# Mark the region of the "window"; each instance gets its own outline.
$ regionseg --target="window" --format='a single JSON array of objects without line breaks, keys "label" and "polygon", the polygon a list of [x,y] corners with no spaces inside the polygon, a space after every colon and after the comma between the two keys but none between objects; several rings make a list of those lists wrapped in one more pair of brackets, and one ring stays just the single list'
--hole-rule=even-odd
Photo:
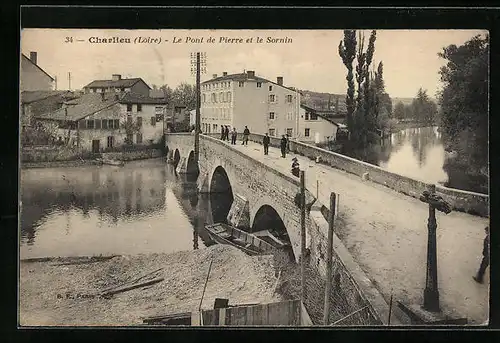
[{"label": "window", "polygon": [[227,92],[227,102],[231,102],[231,92]]},{"label": "window", "polygon": [[87,120],[87,129],[94,129],[94,120]]},{"label": "window", "polygon": [[310,112],[306,112],[305,115],[305,120],[309,120],[309,118]]},{"label": "window", "polygon": [[151,117],[150,120],[151,118],[150,124],[151,122],[151,126],[155,127],[156,125],[156,117]]},{"label": "window", "polygon": [[290,137],[292,136],[293,132],[293,128],[287,128],[286,130],[286,134]]},{"label": "window", "polygon": [[142,135],[141,133],[137,133],[136,136],[136,140],[137,144],[141,144],[142,142]]},{"label": "window", "polygon": [[137,104],[137,112],[142,112],[142,104]]},{"label": "window", "polygon": [[211,93],[211,102],[214,103],[216,102],[216,94],[215,93]]},{"label": "window", "polygon": [[269,112],[269,118],[270,120],[274,120],[275,118],[275,112]]},{"label": "window", "polygon": [[243,81],[239,81],[238,85],[240,86],[238,87],[244,87],[244,82]]},{"label": "window", "polygon": [[108,121],[108,129],[113,129],[114,127],[114,120],[110,119]]},{"label": "window", "polygon": [[132,112],[132,104],[127,104],[127,112]]},{"label": "window", "polygon": [[108,129],[108,121],[107,119],[103,119],[102,122],[102,129]]},{"label": "window", "polygon": [[212,125],[213,129],[213,132],[217,132],[217,125],[215,124]]},{"label": "window", "polygon": [[272,85],[269,86],[269,91],[272,91],[273,87],[272,89]]},{"label": "window", "polygon": [[132,124],[132,117],[133,116],[129,115],[127,117],[127,124],[130,124],[128,125]]},{"label": "window", "polygon": [[202,102],[205,103],[206,101],[206,96],[204,93],[202,96]]},{"label": "window", "polygon": [[220,92],[219,96],[219,100],[220,102],[224,102],[224,93],[222,92]]},{"label": "window", "polygon": [[276,132],[275,134],[275,129],[274,128],[270,128],[269,131],[269,135],[271,136],[275,136]]},{"label": "window", "polygon": [[119,129],[120,125],[119,123],[119,119],[115,119],[114,122],[114,129]]},{"label": "window", "polygon": [[287,95],[287,102],[290,103],[292,102],[292,95]]},{"label": "window", "polygon": [[137,117],[137,125],[139,128],[142,127],[142,117]]},{"label": "window", "polygon": [[108,136],[107,139],[107,147],[109,148],[113,148],[114,144],[114,137],[112,136]]},{"label": "window", "polygon": [[318,118],[317,114],[315,113],[311,113],[310,116],[309,120],[317,120]]},{"label": "window", "polygon": [[305,134],[304,132],[305,137],[309,137],[310,135],[310,129],[309,128],[305,128]]},{"label": "window", "polygon": [[288,112],[287,115],[287,120],[289,121],[293,120],[293,116],[292,112]]},{"label": "window", "polygon": [[262,82],[257,82],[256,86],[257,88],[261,88],[262,84]]},{"label": "window", "polygon": [[100,119],[96,119],[95,122],[95,129],[101,129],[101,121]]},{"label": "window", "polygon": [[120,88],[121,93],[122,92],[125,91],[125,88],[121,87],[123,88]]},{"label": "window", "polygon": [[269,102],[275,102],[276,98],[277,97],[273,94],[272,94],[270,95],[269,96]]},{"label": "window", "polygon": [[133,141],[133,134],[127,134],[127,138],[128,142],[130,142],[132,145]]}]

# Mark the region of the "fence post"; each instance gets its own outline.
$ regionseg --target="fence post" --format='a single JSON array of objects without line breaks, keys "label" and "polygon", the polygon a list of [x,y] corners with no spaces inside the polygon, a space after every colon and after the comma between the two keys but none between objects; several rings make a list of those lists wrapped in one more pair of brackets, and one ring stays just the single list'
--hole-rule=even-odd
[{"label": "fence post", "polygon": [[329,325],[330,303],[330,297],[332,282],[332,268],[333,242],[334,224],[334,220],[336,208],[336,194],[332,192],[330,195],[330,208],[328,220],[329,227],[328,230],[327,251],[326,282],[325,291],[324,306],[323,325]]},{"label": "fence post", "polygon": [[301,170],[300,173],[300,181],[301,203],[301,216],[300,220],[301,228],[301,299],[304,304],[305,301],[305,272],[306,264],[305,266],[306,243],[305,218],[306,211],[305,204],[305,171]]}]

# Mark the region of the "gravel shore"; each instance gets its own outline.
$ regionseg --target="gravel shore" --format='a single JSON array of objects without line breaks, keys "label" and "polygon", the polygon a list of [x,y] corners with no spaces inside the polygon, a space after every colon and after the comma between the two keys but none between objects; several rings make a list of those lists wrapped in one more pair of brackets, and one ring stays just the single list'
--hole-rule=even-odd
[{"label": "gravel shore", "polygon": [[[59,258],[42,261],[20,261],[20,326],[115,326],[142,325],[142,318],[159,315],[194,311],[198,308],[210,263],[213,258],[211,270],[201,309],[211,309],[215,298],[228,298],[230,304],[265,303],[282,300],[279,295],[273,294],[276,280],[272,256],[248,256],[236,248],[226,245],[216,245],[204,249],[166,254],[159,254],[128,256],[117,256],[110,259],[97,261],[66,258]],[[115,294],[110,299],[94,296],[107,288],[114,287],[157,270],[153,277],[164,280],[149,286]]]}]

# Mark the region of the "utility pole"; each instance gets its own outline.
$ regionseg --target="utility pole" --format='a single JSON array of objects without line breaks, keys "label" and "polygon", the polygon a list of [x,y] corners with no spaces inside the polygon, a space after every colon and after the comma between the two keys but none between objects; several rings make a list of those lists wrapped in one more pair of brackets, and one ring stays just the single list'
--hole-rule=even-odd
[{"label": "utility pole", "polygon": [[57,76],[54,77],[55,85],[55,90],[57,90]]},{"label": "utility pole", "polygon": [[333,241],[334,225],[334,221],[336,209],[336,194],[332,192],[330,195],[330,208],[328,220],[329,227],[328,231],[327,250],[327,261],[326,280],[325,295],[324,306],[323,325],[329,325],[330,303],[330,298],[332,282],[333,254]]},{"label": "utility pole", "polygon": [[72,73],[68,72],[68,87],[70,91],[71,89],[71,74]]},{"label": "utility pole", "polygon": [[191,53],[191,73],[196,75],[196,108],[195,131],[195,148],[194,152],[196,165],[198,165],[199,159],[199,145],[200,123],[200,113],[201,99],[200,78],[200,74],[206,72],[206,53],[195,52],[197,53]]},{"label": "utility pole", "polygon": [[301,170],[300,173],[300,191],[301,215],[300,219],[301,229],[301,258],[300,256],[301,264],[301,300],[304,305],[305,299],[306,289],[305,284],[306,286],[306,279],[305,275],[306,265],[305,257],[306,251],[306,239],[305,216],[306,212],[305,195],[305,171]]}]

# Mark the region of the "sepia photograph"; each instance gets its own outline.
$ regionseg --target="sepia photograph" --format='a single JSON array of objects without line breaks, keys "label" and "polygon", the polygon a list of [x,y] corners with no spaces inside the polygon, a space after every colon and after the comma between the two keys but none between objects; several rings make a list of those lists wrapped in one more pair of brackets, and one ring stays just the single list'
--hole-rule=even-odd
[{"label": "sepia photograph", "polygon": [[22,28],[20,35],[19,72],[19,236],[18,327],[222,327],[394,327],[431,325],[486,326],[489,322],[490,279],[489,274],[489,32],[485,30],[431,29],[242,30]]}]

